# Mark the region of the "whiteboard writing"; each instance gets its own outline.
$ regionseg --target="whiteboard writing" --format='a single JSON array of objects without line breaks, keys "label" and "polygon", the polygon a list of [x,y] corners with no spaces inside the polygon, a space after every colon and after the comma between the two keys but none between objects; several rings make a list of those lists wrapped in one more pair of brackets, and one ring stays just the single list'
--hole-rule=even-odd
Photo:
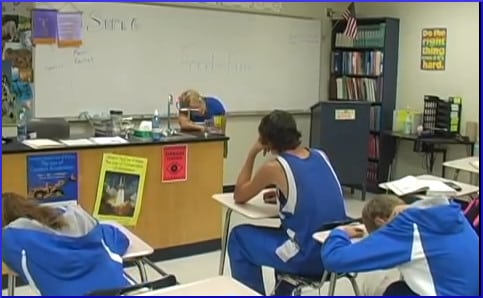
[{"label": "whiteboard writing", "polygon": [[94,60],[93,56],[90,55],[87,50],[79,48],[77,48],[73,50],[73,56],[74,64],[85,64],[92,63],[95,61]]},{"label": "whiteboard writing", "polygon": [[60,64],[52,64],[54,65],[49,65],[45,66],[45,70],[48,71],[53,71],[55,70],[64,68],[64,65]]},{"label": "whiteboard writing", "polygon": [[135,31],[139,30],[139,23],[137,17],[114,17],[112,16],[106,17],[97,12],[93,11],[89,13],[86,30],[92,32],[106,31],[117,32]]},{"label": "whiteboard writing", "polygon": [[230,54],[222,54],[212,53],[204,57],[188,58],[184,58],[181,60],[181,64],[186,67],[186,70],[191,73],[200,72],[202,73],[213,72],[229,74],[242,73],[246,73],[252,70],[252,68],[250,64],[240,61],[234,57]]}]

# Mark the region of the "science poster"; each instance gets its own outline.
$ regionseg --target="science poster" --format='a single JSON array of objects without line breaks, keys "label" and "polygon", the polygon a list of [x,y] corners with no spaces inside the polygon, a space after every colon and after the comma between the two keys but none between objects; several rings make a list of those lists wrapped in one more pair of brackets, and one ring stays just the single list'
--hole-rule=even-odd
[{"label": "science poster", "polygon": [[137,157],[113,154],[108,154],[104,154],[100,174],[94,211],[94,217],[100,220],[106,220],[115,221],[127,226],[136,226],[141,209],[144,184],[147,166],[147,159]]},{"label": "science poster", "polygon": [[38,200],[42,203],[59,203],[78,200],[78,160],[77,153],[60,153],[58,154],[53,154],[31,155],[27,156],[27,183],[28,195],[33,198]]}]

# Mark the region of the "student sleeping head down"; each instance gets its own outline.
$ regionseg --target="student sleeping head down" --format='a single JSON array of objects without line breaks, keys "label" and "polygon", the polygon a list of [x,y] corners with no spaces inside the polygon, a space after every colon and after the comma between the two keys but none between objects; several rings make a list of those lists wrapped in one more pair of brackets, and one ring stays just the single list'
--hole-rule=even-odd
[{"label": "student sleeping head down", "polygon": [[57,207],[41,205],[36,200],[27,198],[15,193],[2,193],[2,257],[5,264],[33,288],[42,295],[52,296],[65,295],[69,296],[86,294],[97,290],[119,288],[130,285],[130,281],[125,277],[122,261],[122,255],[126,252],[129,245],[129,240],[121,231],[110,225],[100,224],[86,212],[76,205],[70,205],[63,207]]}]

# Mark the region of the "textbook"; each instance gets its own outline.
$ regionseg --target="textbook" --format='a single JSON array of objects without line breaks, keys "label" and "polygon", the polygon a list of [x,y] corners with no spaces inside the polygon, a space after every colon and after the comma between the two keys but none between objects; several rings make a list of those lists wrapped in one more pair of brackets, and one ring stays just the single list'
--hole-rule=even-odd
[{"label": "textbook", "polygon": [[406,177],[390,182],[385,183],[385,186],[391,191],[399,197],[414,194],[418,194],[422,193],[429,196],[440,195],[446,195],[451,196],[457,193],[454,189],[447,185],[443,181],[437,180],[429,180],[419,179],[413,176],[406,176]]}]

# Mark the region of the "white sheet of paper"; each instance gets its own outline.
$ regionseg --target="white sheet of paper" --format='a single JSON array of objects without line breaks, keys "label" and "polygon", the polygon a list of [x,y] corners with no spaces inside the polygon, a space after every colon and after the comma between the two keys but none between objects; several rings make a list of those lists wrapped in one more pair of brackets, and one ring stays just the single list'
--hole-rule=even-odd
[{"label": "white sheet of paper", "polygon": [[120,137],[95,137],[89,139],[96,144],[100,145],[119,144],[124,144],[128,143],[128,141]]},{"label": "white sheet of paper", "polygon": [[69,140],[60,140],[60,142],[68,146],[86,146],[95,145],[95,143],[94,143],[88,139],[71,139]]},{"label": "white sheet of paper", "polygon": [[51,147],[60,147],[64,146],[63,144],[49,139],[32,139],[30,140],[24,140],[23,143],[24,144],[30,147],[35,149]]}]

